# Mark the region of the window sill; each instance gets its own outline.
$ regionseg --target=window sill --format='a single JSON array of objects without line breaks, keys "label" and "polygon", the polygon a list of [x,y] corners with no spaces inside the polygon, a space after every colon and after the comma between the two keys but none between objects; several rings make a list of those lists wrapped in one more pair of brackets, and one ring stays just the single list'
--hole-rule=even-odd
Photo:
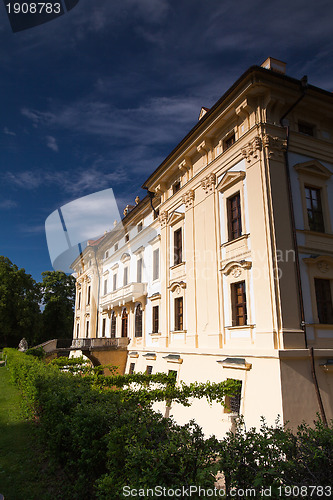
[{"label": "window sill", "polygon": [[248,324],[244,325],[230,326],[225,326],[226,329],[231,330],[249,329],[251,329],[255,328],[256,325],[254,324]]},{"label": "window sill", "polygon": [[240,242],[238,241],[249,239],[247,238],[251,235],[249,233],[245,233],[247,234],[244,234],[239,237],[229,241],[225,242],[221,244],[221,248],[224,248],[235,243],[236,242]]},{"label": "window sill", "polygon": [[185,261],[182,261],[181,263],[174,265],[170,267],[170,270],[176,269],[176,268],[180,267],[185,264]]},{"label": "window sill", "polygon": [[162,335],[161,332],[152,332],[148,334],[153,337],[158,337]]},{"label": "window sill", "polygon": [[183,334],[187,333],[187,330],[173,330],[169,333],[176,334]]}]

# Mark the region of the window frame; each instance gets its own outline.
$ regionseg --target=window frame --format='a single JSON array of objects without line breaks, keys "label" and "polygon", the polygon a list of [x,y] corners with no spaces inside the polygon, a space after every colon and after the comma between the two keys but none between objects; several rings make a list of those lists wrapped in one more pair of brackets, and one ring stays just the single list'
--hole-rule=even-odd
[{"label": "window frame", "polygon": [[182,297],[175,297],[174,300],[174,331],[184,331],[184,297],[180,296]]},{"label": "window frame", "polygon": [[184,228],[180,227],[173,231],[173,266],[175,266],[183,263],[183,229]]},{"label": "window frame", "polygon": [[117,333],[116,329],[117,323],[116,319],[116,315],[115,311],[113,311],[111,312],[110,325],[110,337],[112,338],[116,338],[116,333]]},{"label": "window frame", "polygon": [[[134,337],[137,338],[142,338],[143,336],[143,312],[141,303],[138,303],[135,308],[134,317],[134,327],[135,325],[134,332]],[[138,311],[140,311],[140,315],[138,315]]]},{"label": "window frame", "polygon": [[[315,292],[317,311],[318,320],[320,325],[333,325],[333,312],[332,289],[332,280],[328,278],[316,277],[314,279]],[[323,288],[319,291],[319,283],[323,284],[327,284],[326,289]],[[320,293],[324,297],[318,297]]]},{"label": "window frame", "polygon": [[152,306],[152,333],[155,334],[159,333],[159,305],[154,305],[156,306]]},{"label": "window frame", "polygon": [[[226,199],[227,209],[227,214],[228,236],[228,242],[233,241],[243,236],[242,225],[242,215],[241,194],[239,190],[237,192],[230,196]],[[237,213],[236,216],[233,216],[233,212],[235,209],[233,206],[233,201],[236,199],[237,206],[236,204]],[[237,226],[237,231],[234,230],[234,224],[236,220]]]},{"label": "window frame", "polygon": [[[230,295],[231,299],[232,319],[232,326],[239,327],[243,327],[248,325],[247,302],[246,287],[246,283],[245,279],[240,281],[230,283]],[[244,314],[239,314],[238,312],[241,308],[246,311],[242,313]],[[240,295],[243,300],[239,303],[238,299]],[[245,318],[243,323],[240,322],[240,318]],[[241,289],[241,293],[237,292]]]}]

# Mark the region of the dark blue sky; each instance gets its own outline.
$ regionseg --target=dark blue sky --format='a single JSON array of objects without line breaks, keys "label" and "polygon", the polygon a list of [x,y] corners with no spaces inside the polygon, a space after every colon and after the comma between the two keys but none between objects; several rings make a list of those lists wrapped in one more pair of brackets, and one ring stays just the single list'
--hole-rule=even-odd
[{"label": "dark blue sky", "polygon": [[112,187],[117,198],[120,211],[138,195],[143,197],[142,183],[197,121],[201,106],[211,106],[249,66],[262,63],[269,55],[287,62],[287,74],[300,79],[306,73],[311,84],[333,91],[333,4],[329,1],[304,2],[299,0],[272,2],[265,0],[237,1],[223,0],[80,0],[79,4],[67,14],[42,26],[13,34],[3,4],[0,5],[0,65],[1,69],[0,148],[1,183],[0,188],[0,216],[1,226],[0,255],[4,255],[39,280],[41,271],[52,269],[45,237],[44,223],[48,215],[65,203],[106,188]]}]

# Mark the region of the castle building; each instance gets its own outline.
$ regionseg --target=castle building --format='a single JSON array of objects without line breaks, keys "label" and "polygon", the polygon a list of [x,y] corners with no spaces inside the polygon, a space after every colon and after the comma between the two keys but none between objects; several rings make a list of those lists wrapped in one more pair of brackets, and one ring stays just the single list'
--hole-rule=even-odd
[{"label": "castle building", "polygon": [[285,74],[286,64],[269,57],[262,65],[250,67],[210,109],[202,108],[198,122],[144,183],[148,195],[134,206],[128,206],[120,223],[97,241],[91,241],[72,265],[77,277],[73,354],[82,353],[95,363],[114,363],[122,373],[141,372],[153,373],[175,371],[178,382],[238,380],[242,381],[241,392],[230,400],[226,409],[216,404],[209,406],[204,400],[195,400],[189,409],[174,404],[170,411],[181,424],[194,417],[207,433],[221,434],[230,429],[237,415],[242,413],[248,426],[258,426],[262,415],[272,424],[278,415],[293,427],[304,420],[311,423],[318,413],[327,420],[333,417],[333,94]]}]

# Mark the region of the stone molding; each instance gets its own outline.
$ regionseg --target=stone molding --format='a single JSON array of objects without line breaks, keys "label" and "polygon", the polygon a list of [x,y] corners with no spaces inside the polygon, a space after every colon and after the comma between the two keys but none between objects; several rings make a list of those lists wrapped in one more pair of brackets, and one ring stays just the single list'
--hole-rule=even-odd
[{"label": "stone molding", "polygon": [[259,136],[257,136],[252,140],[245,146],[241,149],[242,155],[244,159],[245,159],[247,163],[251,163],[259,158],[259,154],[262,149],[262,142]]},{"label": "stone molding", "polygon": [[188,209],[192,208],[194,204],[195,194],[194,190],[188,190],[182,197],[182,201],[185,205],[185,208]]},{"label": "stone molding", "polygon": [[206,194],[209,194],[210,192],[214,192],[216,185],[216,175],[213,173],[211,173],[204,178],[201,183],[201,186],[204,190]]}]

